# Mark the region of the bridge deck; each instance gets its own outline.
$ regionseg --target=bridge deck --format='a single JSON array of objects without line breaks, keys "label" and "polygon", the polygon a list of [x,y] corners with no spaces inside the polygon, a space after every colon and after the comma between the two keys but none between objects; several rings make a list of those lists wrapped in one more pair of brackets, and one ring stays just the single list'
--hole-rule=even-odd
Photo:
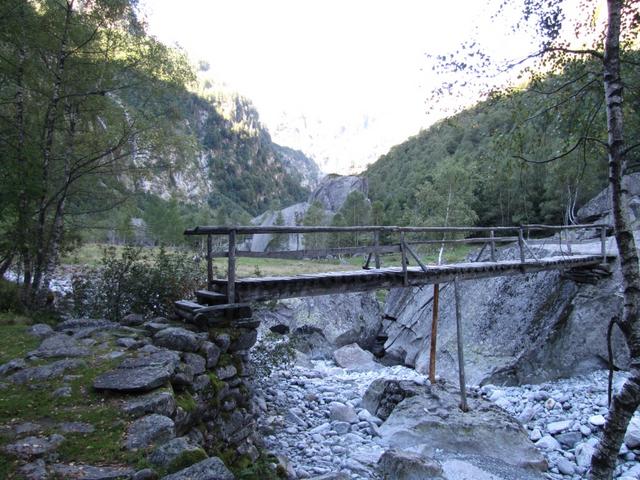
[{"label": "bridge deck", "polygon": [[[428,266],[426,272],[419,267],[408,267],[406,281],[401,267],[393,267],[377,269],[319,273],[313,274],[279,277],[240,278],[235,280],[235,301],[241,303],[308,296],[367,291],[407,286],[416,286],[447,282],[457,277],[461,280],[513,275],[551,270],[566,270],[593,267],[602,263],[603,256],[598,255],[575,255],[568,257],[549,257],[537,260],[527,260],[523,263],[518,260],[491,262],[460,263],[437,266]],[[225,294],[227,287],[227,281],[213,279],[211,290]]]}]

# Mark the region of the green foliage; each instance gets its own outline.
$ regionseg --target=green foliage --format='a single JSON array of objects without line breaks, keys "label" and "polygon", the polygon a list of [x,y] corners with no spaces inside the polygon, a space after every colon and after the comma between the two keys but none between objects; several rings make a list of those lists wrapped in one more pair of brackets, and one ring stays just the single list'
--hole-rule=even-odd
[{"label": "green foliage", "polygon": [[[273,234],[271,239],[268,245],[268,250],[273,251],[280,251],[286,249],[288,244],[289,236],[288,234]],[[284,226],[285,224],[283,215],[282,211],[278,211],[274,222],[274,226]]]},{"label": "green foliage", "polygon": [[192,450],[188,450],[183,452],[171,462],[167,469],[168,473],[173,473],[186,468],[192,465],[208,458],[206,453],[203,449],[200,448]]},{"label": "green foliage", "polygon": [[275,370],[286,369],[290,367],[295,360],[295,351],[288,338],[278,334],[270,332],[266,335],[252,348],[251,353],[252,357],[251,364],[254,368],[254,374],[256,378],[267,377]]},{"label": "green foliage", "polygon": [[173,303],[179,299],[189,297],[199,284],[200,273],[196,270],[187,253],[169,253],[163,248],[149,255],[141,248],[125,247],[118,256],[114,248],[105,249],[100,268],[90,268],[75,276],[72,281],[73,289],[74,307],[77,314],[98,318],[108,318],[117,321],[128,313],[133,312],[155,315],[169,315],[173,310]]},{"label": "green foliage", "polygon": [[[327,224],[327,214],[322,204],[316,200],[310,206],[307,210],[302,220],[302,225],[307,226],[321,226]],[[328,237],[326,233],[310,233],[304,235],[304,245],[306,249],[315,250],[321,249],[326,247]]]},{"label": "green foliage", "polygon": [[[352,191],[347,197],[344,203],[332,220],[332,226],[365,226],[371,224],[371,204],[365,195],[359,191]],[[330,235],[329,244],[332,247],[340,247],[357,246],[369,241],[370,239],[365,240],[361,234],[356,232],[351,233],[335,233]]]},{"label": "green foliage", "polygon": [[[561,223],[573,221],[577,209],[598,193],[607,183],[606,153],[597,142],[590,141],[553,162],[535,164],[569,151],[584,136],[607,140],[606,124],[601,106],[602,94],[597,65],[589,62],[568,63],[560,73],[544,77],[539,76],[525,89],[515,89],[493,97],[452,117],[443,120],[403,143],[394,147],[365,171],[369,182],[369,195],[375,206],[379,201],[384,207],[376,206],[375,222],[379,221],[379,210],[385,210],[383,222],[387,224],[404,224],[418,222],[427,224],[444,223],[447,203],[453,208],[449,224],[476,223],[480,225],[509,225],[521,223]],[[625,128],[632,138],[640,129],[640,88],[627,88],[624,106],[629,120]],[[630,85],[637,85],[640,80],[640,69],[630,63],[624,63],[625,77]],[[640,163],[640,152],[636,149],[629,152],[630,171],[637,170]],[[455,193],[449,203],[448,198],[449,185]],[[548,95],[540,92],[552,92],[560,89],[558,95]],[[627,54],[637,59],[637,52]]]},{"label": "green foliage", "polygon": [[197,406],[196,400],[193,397],[189,392],[183,392],[175,397],[177,405],[182,408],[186,412],[192,412],[196,410]]},{"label": "green foliage", "polygon": [[22,304],[20,300],[20,293],[18,285],[12,282],[0,278],[0,312],[9,311],[17,312],[22,310]]}]

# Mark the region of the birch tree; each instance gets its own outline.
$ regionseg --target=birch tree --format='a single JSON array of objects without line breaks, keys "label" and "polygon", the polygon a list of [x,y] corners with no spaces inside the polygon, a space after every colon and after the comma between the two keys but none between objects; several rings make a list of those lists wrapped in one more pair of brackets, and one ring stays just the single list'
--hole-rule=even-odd
[{"label": "birch tree", "polygon": [[[592,460],[590,478],[599,480],[612,478],[618,453],[630,420],[640,403],[640,275],[637,249],[628,212],[628,160],[631,152],[640,147],[638,143],[630,144],[624,134],[625,116],[623,71],[637,71],[639,66],[628,53],[638,48],[640,24],[640,2],[636,0],[606,0],[606,19],[600,23],[598,18],[599,2],[582,1],[575,11],[577,18],[569,18],[565,0],[523,0],[520,19],[514,27],[514,31],[529,25],[540,39],[536,50],[525,58],[496,65],[489,55],[468,44],[465,57],[440,57],[442,67],[450,71],[464,72],[477,79],[487,78],[496,72],[519,68],[521,76],[531,79],[562,68],[576,58],[593,60],[597,65],[607,123],[608,138],[593,138],[587,132],[580,135],[577,143],[551,157],[536,160],[522,156],[521,161],[533,163],[561,162],[573,151],[588,143],[600,145],[608,160],[614,232],[619,254],[623,281],[624,308],[621,318],[611,319],[622,331],[630,352],[630,375],[620,391],[614,395],[602,436]],[[564,87],[560,87],[556,92],[549,92],[550,108],[557,109],[563,105],[555,100]],[[582,76],[567,82],[566,86],[592,83],[593,79]],[[501,2],[499,14],[511,7],[513,2]],[[497,89],[496,84],[484,83],[485,92]],[[456,88],[453,81],[446,88]]]}]

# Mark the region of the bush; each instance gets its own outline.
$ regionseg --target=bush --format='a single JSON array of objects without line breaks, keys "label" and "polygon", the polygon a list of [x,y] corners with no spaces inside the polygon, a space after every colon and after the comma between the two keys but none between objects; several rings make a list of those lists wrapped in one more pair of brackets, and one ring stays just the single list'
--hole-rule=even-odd
[{"label": "bush", "polygon": [[250,350],[251,356],[251,363],[254,370],[254,378],[265,378],[271,375],[273,371],[282,369],[286,370],[290,368],[295,361],[296,353],[288,337],[271,332],[269,332]]},{"label": "bush", "polygon": [[173,303],[177,300],[190,297],[200,284],[201,273],[186,253],[169,253],[162,247],[155,253],[149,254],[141,247],[127,246],[118,257],[114,247],[105,249],[100,267],[87,269],[73,277],[72,282],[75,314],[96,318],[106,318],[117,322],[125,315],[131,312],[147,314],[155,316],[165,316],[173,311]]},{"label": "bush", "polygon": [[0,312],[7,311],[11,311],[18,312],[22,311],[22,305],[20,299],[20,290],[17,284],[0,278]]}]

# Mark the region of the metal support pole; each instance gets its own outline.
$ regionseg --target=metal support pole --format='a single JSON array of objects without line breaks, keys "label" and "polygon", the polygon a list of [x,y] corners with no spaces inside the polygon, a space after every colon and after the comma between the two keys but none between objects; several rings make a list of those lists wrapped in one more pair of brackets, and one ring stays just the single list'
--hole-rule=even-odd
[{"label": "metal support pole", "polygon": [[401,231],[400,238],[401,260],[403,279],[403,284],[405,287],[408,286],[407,257],[406,252],[405,233]]},{"label": "metal support pole", "polygon": [[520,260],[523,265],[525,262],[525,252],[524,235],[524,231],[523,227],[519,227],[518,240],[520,256]]},{"label": "metal support pole", "polygon": [[602,226],[601,229],[600,235],[601,239],[601,248],[602,262],[603,264],[607,264],[606,243],[607,243],[606,230],[606,226]]},{"label": "metal support pole", "polygon": [[466,394],[466,386],[464,364],[463,339],[462,334],[462,326],[459,285],[458,279],[456,276],[454,279],[455,307],[456,313],[457,341],[458,353],[459,373],[459,377],[461,400],[460,409],[465,412],[469,410],[468,409]]},{"label": "metal support pole", "polygon": [[374,252],[375,266],[376,270],[381,268],[380,258],[380,254],[378,250],[380,245],[380,232],[376,229],[373,234],[374,234],[374,244],[375,250]]},{"label": "metal support pole", "polygon": [[439,284],[433,284],[433,304],[432,306],[433,310],[431,330],[430,347],[429,372],[429,380],[433,385],[436,381],[435,377],[436,373],[436,359],[437,337],[438,318],[439,310]]},{"label": "metal support pole", "polygon": [[229,242],[228,249],[228,259],[227,282],[227,302],[230,304],[235,303],[235,289],[236,267],[236,230],[230,230],[228,237]]},{"label": "metal support pole", "polygon": [[212,252],[212,236],[210,233],[207,237],[207,286],[208,290],[212,290],[213,280],[213,275]]},{"label": "metal support pole", "polygon": [[495,235],[494,230],[490,230],[490,240],[491,238],[490,245],[490,253],[491,257],[490,257],[492,262],[496,262],[496,252],[495,239]]}]

